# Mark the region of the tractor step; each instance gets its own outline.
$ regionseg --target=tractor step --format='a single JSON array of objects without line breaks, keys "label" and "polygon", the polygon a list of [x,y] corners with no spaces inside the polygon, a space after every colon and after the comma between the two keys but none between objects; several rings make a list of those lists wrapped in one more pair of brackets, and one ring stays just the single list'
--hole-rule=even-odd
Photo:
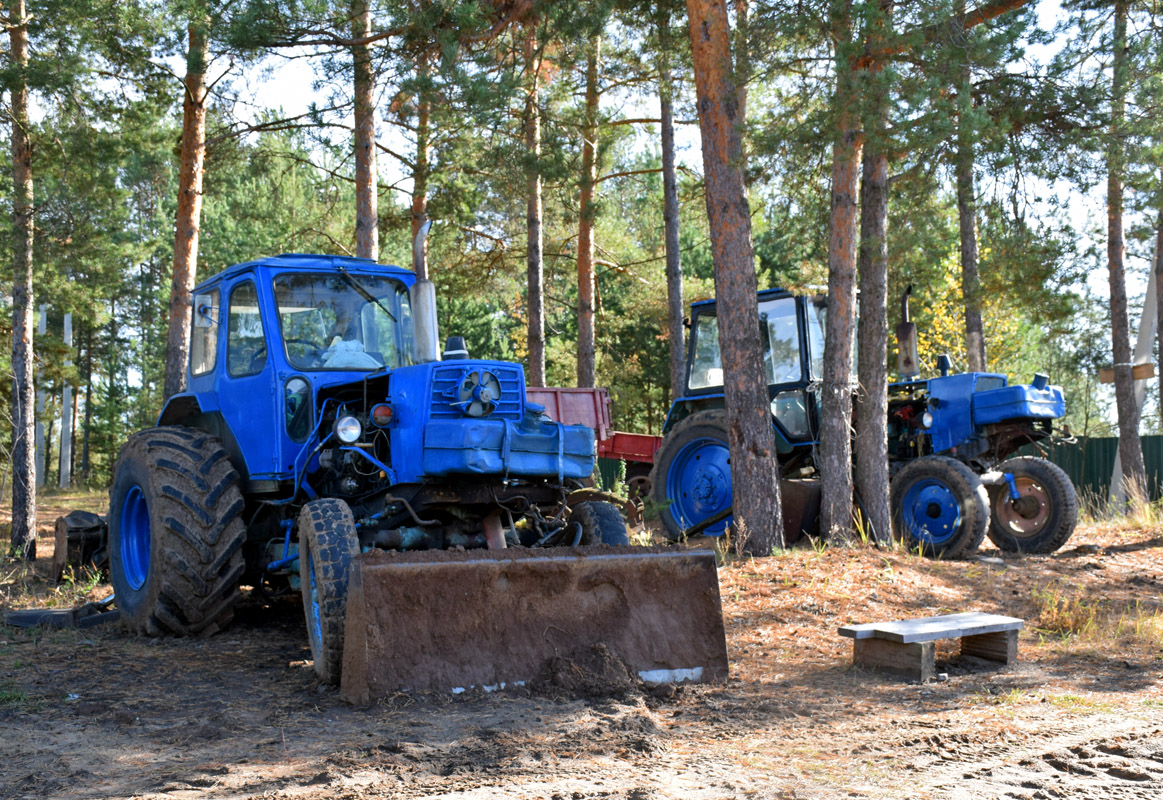
[{"label": "tractor step", "polygon": [[728,662],[715,559],[710,551],[598,546],[541,550],[428,551],[417,553],[374,551],[359,556],[353,564],[348,590],[341,692],[351,702],[366,703],[402,690],[462,691],[472,688],[490,689],[523,684],[544,675],[549,662],[603,645],[645,683],[718,682],[727,678]]}]

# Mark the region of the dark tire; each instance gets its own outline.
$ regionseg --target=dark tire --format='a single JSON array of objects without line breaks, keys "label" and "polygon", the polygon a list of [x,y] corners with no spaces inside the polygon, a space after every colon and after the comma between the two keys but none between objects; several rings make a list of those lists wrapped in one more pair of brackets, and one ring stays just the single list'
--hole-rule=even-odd
[{"label": "dark tire", "polygon": [[340,681],[344,641],[344,631],[348,584],[352,561],[359,552],[358,538],[351,509],[342,500],[326,498],[308,502],[301,511],[298,522],[300,579],[308,636],[316,673],[326,683],[338,685]]},{"label": "dark tire", "polygon": [[[681,539],[684,530],[728,508],[732,502],[732,485],[725,409],[713,409],[696,413],[678,423],[666,436],[655,456],[655,466],[650,475],[652,499],[659,508],[664,534],[673,541]],[[729,517],[704,531],[704,535],[721,536],[733,519]]]},{"label": "dark tire", "polygon": [[929,456],[912,462],[903,467],[892,480],[890,495],[894,535],[910,549],[934,558],[959,558],[973,553],[984,539],[989,520],[988,496],[979,476],[963,463],[947,457]]},{"label": "dark tire", "polygon": [[582,533],[579,544],[584,545],[602,544],[616,546],[629,544],[626,523],[621,513],[614,504],[603,501],[586,501],[573,506],[571,510],[570,521],[581,525]]},{"label": "dark tire", "polygon": [[988,536],[999,549],[1007,552],[1037,554],[1051,553],[1062,547],[1071,536],[1078,522],[1079,502],[1075,487],[1066,473],[1056,465],[1044,459],[1026,456],[1009,459],[997,467],[997,471],[1013,474],[1021,499],[1011,502],[1008,482],[989,487],[991,517]]},{"label": "dark tire", "polygon": [[238,476],[218,439],[202,431],[173,426],[150,429],[134,434],[121,449],[110,492],[108,549],[111,581],[124,623],[132,630],[144,634],[209,635],[225,627],[232,618],[244,565],[242,550],[246,532],[241,517],[244,503],[238,487]]}]

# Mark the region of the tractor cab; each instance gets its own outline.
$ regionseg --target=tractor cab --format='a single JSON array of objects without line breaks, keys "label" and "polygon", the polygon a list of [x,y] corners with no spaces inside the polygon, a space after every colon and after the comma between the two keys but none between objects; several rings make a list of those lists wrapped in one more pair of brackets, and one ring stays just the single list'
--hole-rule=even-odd
[{"label": "tractor cab", "polygon": [[[781,288],[760,292],[758,302],[764,377],[771,399],[771,410],[777,434],[777,446],[782,454],[814,441],[817,425],[817,400],[808,385],[820,378],[822,372],[826,299],[822,296],[798,297]],[[723,407],[724,372],[721,358],[716,301],[708,300],[692,304],[685,390],[670,411],[663,430],[664,434],[688,416],[703,410]]]}]

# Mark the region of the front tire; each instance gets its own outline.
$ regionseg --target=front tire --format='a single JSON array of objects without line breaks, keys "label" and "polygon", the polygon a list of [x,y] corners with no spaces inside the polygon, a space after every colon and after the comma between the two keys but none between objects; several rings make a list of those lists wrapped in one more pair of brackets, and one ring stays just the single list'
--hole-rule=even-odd
[{"label": "front tire", "polygon": [[348,505],[340,499],[324,498],[308,502],[301,511],[298,522],[301,589],[309,641],[316,673],[326,683],[338,685],[340,681],[343,651],[347,593],[352,561],[359,552],[358,537],[352,513]]},{"label": "front tire", "polygon": [[600,501],[588,501],[576,504],[571,510],[570,521],[581,525],[582,533],[579,544],[584,545],[604,544],[614,546],[629,545],[629,540],[625,520],[616,506],[610,502]]},{"label": "front tire", "polygon": [[238,584],[245,567],[241,550],[246,534],[241,517],[244,502],[238,487],[238,476],[219,440],[199,430],[170,426],[145,430],[132,436],[122,448],[110,492],[109,531],[110,578],[124,623],[132,630],[143,634],[209,635],[229,624],[239,595]]},{"label": "front tire", "polygon": [[997,471],[1011,473],[1021,497],[1016,501],[1011,500],[1008,482],[991,486],[989,492],[991,519],[988,536],[997,547],[1005,552],[1036,554],[1052,553],[1062,547],[1073,533],[1078,521],[1079,503],[1075,487],[1065,472],[1055,464],[1040,458],[1027,456],[1009,459],[997,467]]},{"label": "front tire", "polygon": [[[653,500],[659,506],[664,535],[672,541],[679,541],[686,529],[729,508],[732,503],[732,484],[725,409],[713,409],[696,413],[678,423],[667,435],[656,454],[655,467],[650,476]],[[729,517],[703,531],[704,535],[720,536],[733,521]]]},{"label": "front tire", "polygon": [[942,456],[930,456],[915,460],[902,468],[892,480],[890,494],[894,533],[908,548],[934,558],[959,558],[975,551],[984,538],[989,520],[988,496],[979,476],[961,462]]}]

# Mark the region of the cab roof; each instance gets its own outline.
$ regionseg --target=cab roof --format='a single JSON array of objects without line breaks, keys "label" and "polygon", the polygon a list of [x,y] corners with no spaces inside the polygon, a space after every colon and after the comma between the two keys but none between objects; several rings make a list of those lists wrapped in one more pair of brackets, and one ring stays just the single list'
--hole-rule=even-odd
[{"label": "cab roof", "polygon": [[[757,293],[757,302],[775,297],[784,296],[791,296],[791,291],[778,287],[761,290]],[[702,308],[712,306],[716,303],[716,298],[709,298],[698,300],[691,303],[691,309]]]},{"label": "cab roof", "polygon": [[200,282],[196,288],[200,289],[207,284],[231,278],[239,274],[259,268],[267,268],[272,272],[301,271],[305,272],[336,271],[341,267],[350,271],[395,278],[402,281],[407,285],[411,285],[417,278],[413,272],[394,265],[380,264],[371,259],[344,256],[292,253],[286,253],[275,256],[266,257],[230,266]]}]

